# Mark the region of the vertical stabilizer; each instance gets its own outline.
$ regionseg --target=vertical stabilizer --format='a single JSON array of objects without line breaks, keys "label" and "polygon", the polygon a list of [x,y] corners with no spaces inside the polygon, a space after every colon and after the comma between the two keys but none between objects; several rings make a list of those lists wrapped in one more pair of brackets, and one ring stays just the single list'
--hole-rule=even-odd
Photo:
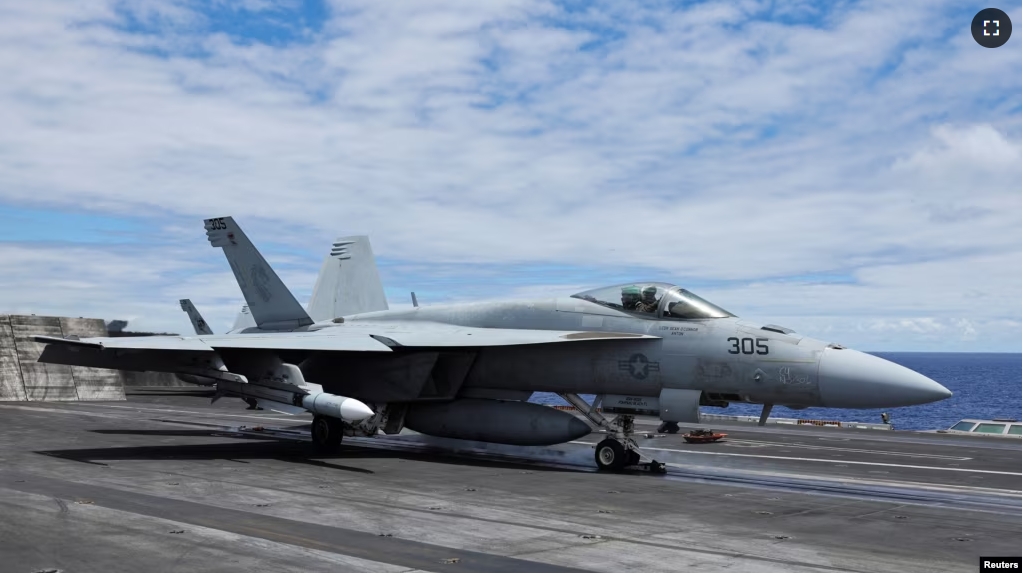
[{"label": "vertical stabilizer", "polygon": [[247,305],[244,305],[239,312],[232,327],[231,331],[234,332],[249,328],[255,328],[256,324],[251,314]]},{"label": "vertical stabilizer", "polygon": [[205,219],[205,226],[209,240],[214,247],[222,247],[246,301],[250,312],[257,326],[262,329],[292,329],[312,324],[312,320],[273,270],[231,217]]},{"label": "vertical stabilizer", "polygon": [[350,236],[339,238],[334,242],[330,253],[323,262],[308,308],[309,315],[316,321],[328,321],[338,317],[388,309],[386,298],[369,240],[368,236]]},{"label": "vertical stabilizer", "polygon": [[191,301],[188,299],[179,300],[182,310],[186,312],[196,334],[199,335],[212,335],[213,332]]}]

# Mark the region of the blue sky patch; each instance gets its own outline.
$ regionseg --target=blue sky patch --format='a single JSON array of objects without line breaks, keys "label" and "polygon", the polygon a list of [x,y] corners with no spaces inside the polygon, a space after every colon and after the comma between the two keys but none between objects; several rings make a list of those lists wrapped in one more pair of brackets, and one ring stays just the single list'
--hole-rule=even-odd
[{"label": "blue sky patch", "polygon": [[122,20],[121,29],[133,33],[160,35],[170,33],[203,34],[225,34],[234,42],[241,45],[260,43],[277,47],[295,43],[304,43],[312,41],[315,34],[321,31],[329,16],[329,9],[323,0],[288,0],[277,2],[187,2],[176,9],[142,8],[123,2],[116,5],[115,11]]},{"label": "blue sky patch", "polygon": [[0,203],[0,209],[4,214],[4,225],[0,226],[0,241],[21,242],[54,242],[110,244],[137,243],[140,235],[151,233],[153,222],[141,219],[106,214],[25,207]]}]

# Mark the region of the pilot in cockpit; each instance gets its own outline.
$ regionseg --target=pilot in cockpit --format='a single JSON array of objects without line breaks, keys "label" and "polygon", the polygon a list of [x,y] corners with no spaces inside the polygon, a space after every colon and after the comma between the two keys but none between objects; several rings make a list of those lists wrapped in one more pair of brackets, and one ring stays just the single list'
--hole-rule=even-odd
[{"label": "pilot in cockpit", "polygon": [[632,311],[636,310],[637,306],[641,301],[641,293],[639,288],[635,286],[627,286],[622,288],[621,295],[622,307],[626,310]]},{"label": "pilot in cockpit", "polygon": [[640,312],[653,313],[657,311],[660,300],[656,298],[657,288],[653,285],[645,287],[642,291],[642,296],[640,302],[636,305],[635,310]]}]

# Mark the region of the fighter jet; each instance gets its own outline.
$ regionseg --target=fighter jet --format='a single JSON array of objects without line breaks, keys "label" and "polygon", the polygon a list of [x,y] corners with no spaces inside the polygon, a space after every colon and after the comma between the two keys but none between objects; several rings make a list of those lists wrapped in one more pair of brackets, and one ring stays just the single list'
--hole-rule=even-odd
[{"label": "fighter jet", "polygon": [[595,462],[600,470],[617,470],[646,461],[633,437],[633,416],[624,413],[609,421],[579,394],[597,395],[607,402],[637,399],[654,406],[663,422],[699,422],[699,406],[743,402],[763,404],[762,423],[775,403],[794,407],[887,408],[927,403],[952,396],[945,387],[918,373],[885,360],[838,345],[801,336],[790,329],[745,321],[680,286],[661,282],[635,282],[588,290],[574,295],[539,300],[440,305],[357,313],[316,320],[299,304],[231,217],[204,220],[210,244],[223,249],[256,325],[226,334],[166,337],[63,339],[36,335],[35,340],[47,344],[40,362],[132,370],[169,372],[208,378],[221,394],[254,399],[279,411],[313,413],[312,439],[322,449],[338,445],[343,437],[398,433],[405,427],[426,435],[516,445],[549,445],[574,440],[592,432],[589,424],[568,413],[526,401],[534,391],[557,393],[574,405],[592,423],[609,433],[595,448]]}]

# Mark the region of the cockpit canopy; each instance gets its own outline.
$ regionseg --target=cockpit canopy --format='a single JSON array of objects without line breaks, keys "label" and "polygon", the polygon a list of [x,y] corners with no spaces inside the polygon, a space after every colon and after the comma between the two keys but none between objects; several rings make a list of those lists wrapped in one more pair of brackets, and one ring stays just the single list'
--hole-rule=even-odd
[{"label": "cockpit canopy", "polygon": [[630,283],[590,290],[572,295],[573,297],[646,318],[675,319],[705,319],[733,317],[734,315],[680,287],[665,283],[650,282],[652,283]]}]

